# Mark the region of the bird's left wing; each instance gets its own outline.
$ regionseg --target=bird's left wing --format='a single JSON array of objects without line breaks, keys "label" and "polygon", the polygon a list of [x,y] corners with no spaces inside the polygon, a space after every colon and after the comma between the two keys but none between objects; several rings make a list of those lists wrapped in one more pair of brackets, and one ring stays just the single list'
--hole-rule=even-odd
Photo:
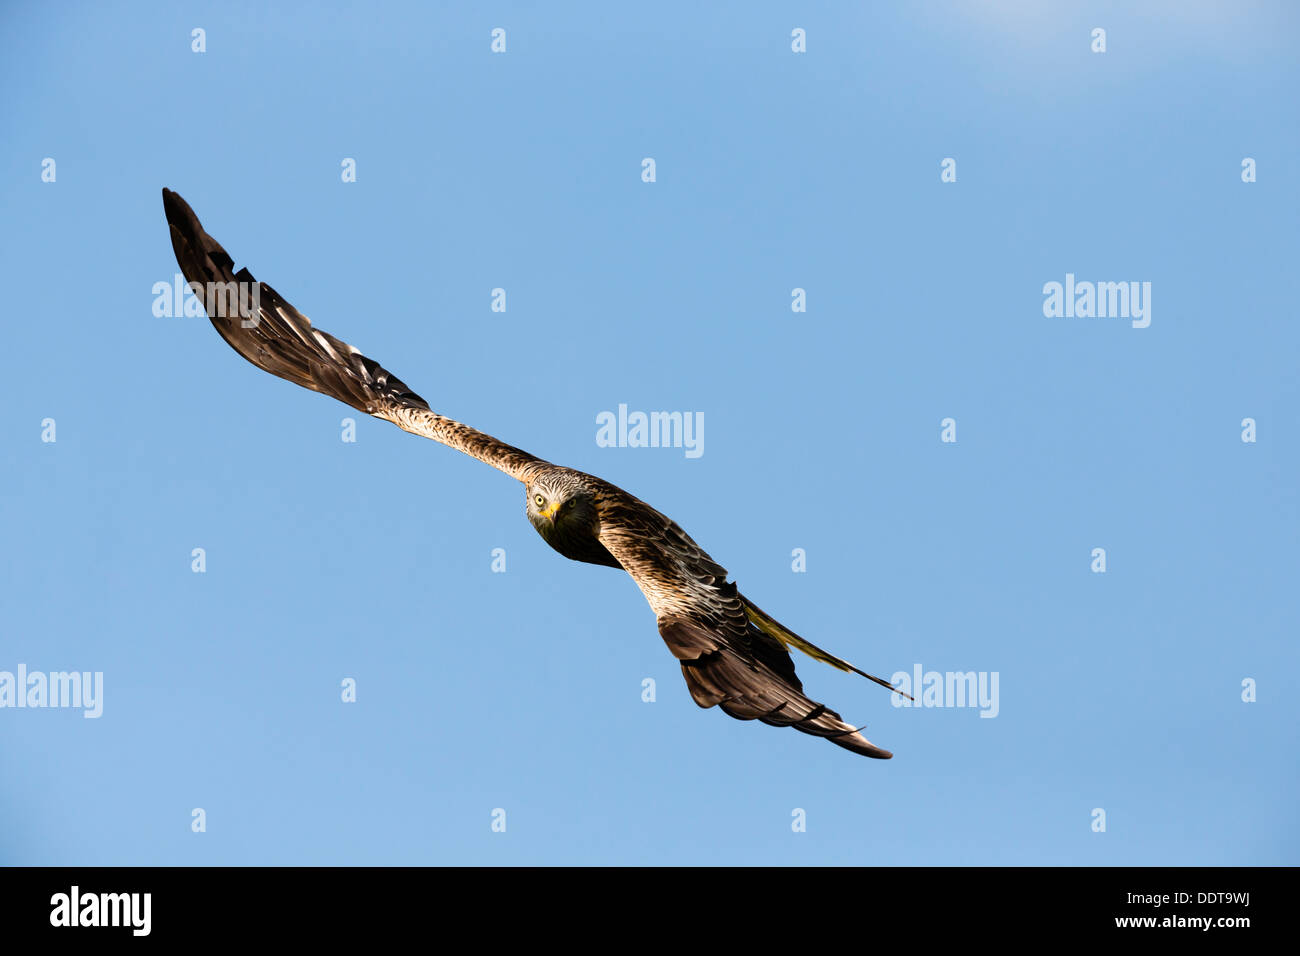
[{"label": "bird's left wing", "polygon": [[425,401],[385,368],[329,333],[314,328],[307,318],[266,283],[257,281],[246,267],[235,273],[231,256],[203,228],[190,206],[176,192],[163,188],[163,199],[175,257],[187,281],[200,299],[214,327],[231,347],[254,365],[298,385],[328,395],[370,415],[393,422],[405,430],[441,442],[524,481],[541,460],[481,432],[433,412]]},{"label": "bird's left wing", "polygon": [[735,584],[727,581],[727,571],[710,558],[675,522],[627,493],[601,481],[598,502],[600,523],[599,540],[637,583],[657,617],[659,632],[679,662],[692,698],[701,708],[716,706],[734,718],[790,727],[811,735],[825,737],[837,745],[866,756],[888,759],[893,754],[876,746],[833,711],[805,696],[790,656],[783,644],[752,623]]}]

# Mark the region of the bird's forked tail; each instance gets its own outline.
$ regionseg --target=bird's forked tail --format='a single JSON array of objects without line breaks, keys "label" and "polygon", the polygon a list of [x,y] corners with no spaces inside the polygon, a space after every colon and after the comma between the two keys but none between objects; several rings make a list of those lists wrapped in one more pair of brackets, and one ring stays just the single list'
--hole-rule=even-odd
[{"label": "bird's forked tail", "polygon": [[828,664],[842,671],[856,673],[911,700],[915,700],[912,696],[885,680],[862,671],[848,662],[818,647],[790,630],[768,615],[741,594],[749,621],[766,634],[789,648],[795,648],[814,659]]}]

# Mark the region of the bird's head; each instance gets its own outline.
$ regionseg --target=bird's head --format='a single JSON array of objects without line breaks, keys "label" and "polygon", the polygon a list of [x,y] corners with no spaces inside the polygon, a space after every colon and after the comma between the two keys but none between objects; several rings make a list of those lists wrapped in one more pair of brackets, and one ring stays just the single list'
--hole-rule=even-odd
[{"label": "bird's head", "polygon": [[527,503],[527,515],[531,523],[540,530],[554,528],[567,523],[580,515],[585,517],[595,511],[590,497],[579,483],[569,476],[561,473],[540,476],[526,485]]}]

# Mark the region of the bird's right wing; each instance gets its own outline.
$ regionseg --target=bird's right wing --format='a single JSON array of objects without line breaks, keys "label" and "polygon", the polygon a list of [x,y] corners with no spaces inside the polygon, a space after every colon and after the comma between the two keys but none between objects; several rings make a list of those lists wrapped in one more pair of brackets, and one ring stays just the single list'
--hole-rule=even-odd
[{"label": "bird's right wing", "polygon": [[691,696],[701,708],[717,706],[727,714],[741,720],[757,719],[772,726],[790,726],[865,756],[888,759],[893,754],[873,744],[835,712],[805,696],[787,648],[751,622],[745,602],[723,568],[711,559],[676,523],[626,492],[601,482],[599,540],[638,584],[655,614],[661,636],[679,662]]},{"label": "bird's right wing", "polygon": [[378,363],[328,333],[313,328],[309,320],[266,283],[257,281],[246,267],[235,273],[231,256],[203,228],[190,206],[176,192],[163,188],[163,201],[177,262],[218,332],[238,353],[263,370],[301,386],[330,396],[366,413],[392,422],[405,430],[449,445],[523,481],[540,460],[497,439],[431,411],[427,403]]}]

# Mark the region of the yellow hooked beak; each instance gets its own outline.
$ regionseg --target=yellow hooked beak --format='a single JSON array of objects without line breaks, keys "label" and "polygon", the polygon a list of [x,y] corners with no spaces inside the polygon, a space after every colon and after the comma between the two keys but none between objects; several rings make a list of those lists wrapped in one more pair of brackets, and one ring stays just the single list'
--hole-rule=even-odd
[{"label": "yellow hooked beak", "polygon": [[550,519],[553,521],[560,506],[560,502],[551,502],[545,510],[540,512],[542,516]]}]

